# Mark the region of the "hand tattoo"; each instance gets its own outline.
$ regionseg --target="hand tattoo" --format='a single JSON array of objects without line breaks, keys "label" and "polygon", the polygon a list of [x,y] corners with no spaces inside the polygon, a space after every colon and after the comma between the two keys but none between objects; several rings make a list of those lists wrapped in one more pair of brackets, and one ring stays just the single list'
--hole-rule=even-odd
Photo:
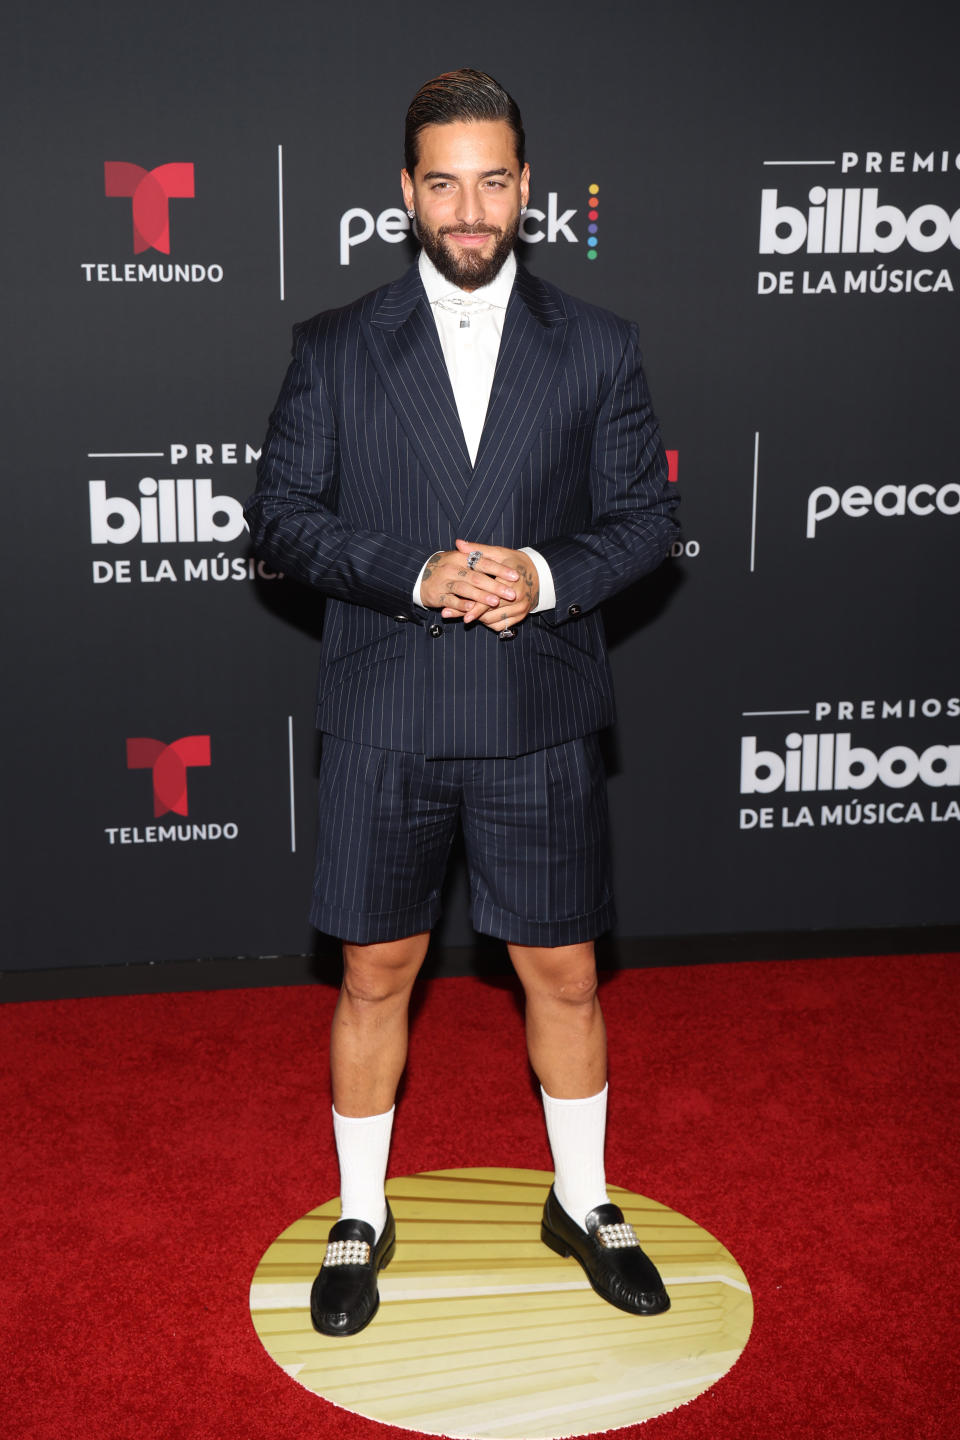
[{"label": "hand tattoo", "polygon": [[520,583],[525,587],[531,608],[536,602],[539,583],[539,577],[534,566],[525,560],[518,560],[513,567],[520,574]]},{"label": "hand tattoo", "polygon": [[425,565],[421,579],[421,584],[431,576],[443,556],[444,552],[437,551],[428,560]]}]

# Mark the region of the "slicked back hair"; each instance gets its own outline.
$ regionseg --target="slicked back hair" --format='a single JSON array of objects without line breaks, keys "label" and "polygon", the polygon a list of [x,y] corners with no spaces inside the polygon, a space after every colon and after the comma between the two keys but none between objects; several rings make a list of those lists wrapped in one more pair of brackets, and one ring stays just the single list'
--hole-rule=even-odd
[{"label": "slicked back hair", "polygon": [[507,91],[487,73],[468,68],[461,68],[438,76],[428,81],[418,90],[409,107],[405,119],[404,153],[406,170],[412,178],[419,159],[419,134],[425,126],[460,121],[507,121],[513,134],[519,168],[523,167],[525,155],[525,137],[519,108]]}]

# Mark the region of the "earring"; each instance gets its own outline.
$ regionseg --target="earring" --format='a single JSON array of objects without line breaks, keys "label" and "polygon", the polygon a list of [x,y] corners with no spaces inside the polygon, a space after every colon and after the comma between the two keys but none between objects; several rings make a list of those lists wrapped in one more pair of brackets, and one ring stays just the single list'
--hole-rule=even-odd
[{"label": "earring", "polygon": [[409,219],[413,219],[415,215],[415,211],[408,208],[406,212]]},{"label": "earring", "polygon": [[522,205],[520,209],[521,215],[526,215],[528,206]]}]

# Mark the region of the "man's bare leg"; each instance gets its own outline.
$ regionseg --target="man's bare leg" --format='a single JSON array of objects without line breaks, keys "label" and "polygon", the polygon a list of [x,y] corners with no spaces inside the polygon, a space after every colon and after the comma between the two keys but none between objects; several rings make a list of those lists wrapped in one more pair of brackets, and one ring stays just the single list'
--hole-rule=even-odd
[{"label": "man's bare leg", "polygon": [[356,1334],[370,1322],[379,1304],[377,1273],[391,1261],[395,1246],[395,1225],[385,1197],[384,1185],[392,1127],[394,1098],[407,1056],[408,1008],[411,991],[428,947],[428,932],[391,943],[343,946],[344,977],[330,1035],[334,1110],[333,1119],[340,1173],[341,1219],[331,1228],[322,1266],[311,1288],[310,1310],[313,1326],[323,1334],[338,1336]]},{"label": "man's bare leg", "polygon": [[412,988],[427,952],[429,931],[396,941],[364,945],[348,944],[343,945],[344,977],[332,1024],[330,1053],[334,1109],[342,1116],[357,1117],[381,1114],[392,1107],[407,1055],[408,1009]]},{"label": "man's bare leg", "polygon": [[379,1237],[386,1224],[388,1213],[384,1187],[392,1132],[394,1098],[407,1056],[408,1007],[411,991],[427,949],[429,935],[424,933],[386,944],[344,944],[344,978],[332,1026],[331,1059],[334,1104],[333,1123],[340,1173],[341,1217],[367,1222]]},{"label": "man's bare leg", "polygon": [[562,1208],[582,1227],[589,1212],[608,1202],[604,1168],[604,1148],[606,1113],[606,1035],[599,1003],[593,942],[568,946],[546,947],[508,946],[512,961],[525,990],[527,1043],[530,1062],[541,1083],[544,1109],[556,1176],[554,1192]]},{"label": "man's bare leg", "polygon": [[540,1238],[562,1257],[573,1255],[598,1293],[615,1306],[632,1314],[660,1314],[671,1304],[656,1267],[644,1253],[631,1226],[624,1223],[623,1213],[607,1196],[603,1160],[606,1113],[606,1033],[597,997],[594,946],[587,943],[557,948],[509,946],[511,957],[525,990],[528,1051],[533,1068],[540,1079],[548,1134],[554,1161],[555,1181],[544,1208]]},{"label": "man's bare leg", "polygon": [[546,1093],[560,1100],[593,1096],[602,1090],[606,1082],[607,1054],[605,1028],[598,998],[594,946],[592,942],[551,948],[508,945],[511,960],[525,991],[527,1047],[531,1064]]}]

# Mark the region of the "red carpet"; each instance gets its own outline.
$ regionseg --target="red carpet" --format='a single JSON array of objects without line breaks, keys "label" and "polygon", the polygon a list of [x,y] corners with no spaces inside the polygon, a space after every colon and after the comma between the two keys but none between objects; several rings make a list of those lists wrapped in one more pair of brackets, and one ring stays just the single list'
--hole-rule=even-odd
[{"label": "red carpet", "polygon": [[[731,1249],[751,1282],[757,1311],[753,1338],[732,1374],[690,1406],[619,1434],[671,1440],[812,1437],[942,1437],[954,1431],[958,1401],[956,1088],[958,1076],[956,956],[927,956],[711,966],[625,972],[607,980],[602,994],[612,1044],[609,1178],[693,1216]],[[279,1230],[337,1190],[327,1126],[326,1036],[335,993],[320,986],[16,1004],[0,1007],[3,1171],[2,1435],[28,1440],[328,1440],[385,1440],[396,1432],[333,1409],[288,1380],[262,1350],[247,1315],[248,1284],[260,1255]],[[509,988],[452,978],[431,983],[415,1019],[411,1062],[390,1165],[396,1174],[459,1166],[550,1166],[538,1105],[525,1065],[519,1008]]]}]

